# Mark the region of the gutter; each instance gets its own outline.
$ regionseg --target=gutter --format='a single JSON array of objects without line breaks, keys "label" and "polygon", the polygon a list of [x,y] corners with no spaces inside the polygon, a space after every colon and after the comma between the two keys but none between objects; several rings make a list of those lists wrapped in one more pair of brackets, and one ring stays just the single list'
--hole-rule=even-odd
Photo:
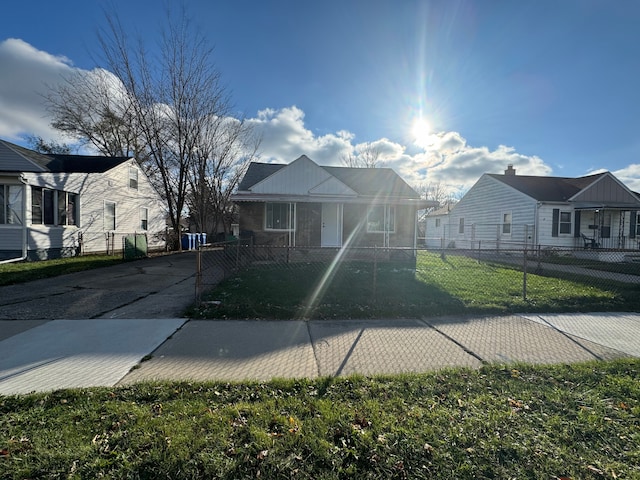
[{"label": "gutter", "polygon": [[26,191],[27,183],[23,175],[21,175],[20,180],[25,186],[22,193],[22,205],[23,209],[22,230],[23,237],[22,246],[22,256],[17,258],[0,261],[0,264],[4,264],[22,261],[27,259],[28,254],[27,235],[27,229],[26,206]]}]

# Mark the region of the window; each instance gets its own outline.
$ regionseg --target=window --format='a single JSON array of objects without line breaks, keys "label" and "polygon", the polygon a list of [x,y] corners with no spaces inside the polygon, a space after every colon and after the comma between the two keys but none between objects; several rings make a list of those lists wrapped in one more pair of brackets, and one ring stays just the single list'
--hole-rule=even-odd
[{"label": "window", "polygon": [[104,230],[116,230],[116,202],[105,201],[104,206]]},{"label": "window", "polygon": [[79,226],[79,216],[78,212],[79,206],[79,194],[69,193],[67,195],[67,225],[72,225]]},{"label": "window", "polygon": [[31,192],[31,220],[32,224],[56,225],[62,226],[69,225],[78,225],[78,214],[77,209],[79,205],[78,201],[79,195],[63,191],[59,191],[51,190],[40,187],[32,187]]},{"label": "window", "polygon": [[148,209],[144,207],[140,209],[140,228],[145,231],[148,230]]},{"label": "window", "polygon": [[640,237],[640,212],[637,212],[633,215],[635,215],[635,234],[636,238]]},{"label": "window", "polygon": [[290,203],[266,203],[265,228],[268,230],[291,230],[293,224],[292,219],[294,215],[294,204]]},{"label": "window", "polygon": [[58,205],[57,203],[58,215],[57,224],[62,226],[67,225],[78,225],[78,219],[79,217],[77,213],[78,203],[78,194],[71,193],[62,191],[58,191]]},{"label": "window", "polygon": [[502,218],[502,234],[505,235],[511,235],[512,218],[512,214],[513,213],[509,212],[507,213],[503,213]]},{"label": "window", "polygon": [[460,218],[459,221],[459,234],[464,234],[465,228],[464,222],[464,218]]},{"label": "window", "polygon": [[57,225],[67,225],[67,196],[66,192],[62,191],[58,191],[57,194],[58,199],[57,204],[58,212]]},{"label": "window", "polygon": [[129,188],[138,190],[138,169],[135,167],[129,167]]},{"label": "window", "polygon": [[562,211],[564,212],[560,212],[559,223],[559,234],[571,234],[571,212],[566,212]]},{"label": "window", "polygon": [[23,190],[21,185],[4,185],[0,184],[0,224],[12,224],[21,225],[23,222]]},{"label": "window", "polygon": [[372,233],[390,233],[395,232],[395,207],[387,205],[378,205],[370,208],[367,220],[367,232]]},{"label": "window", "polygon": [[441,220],[440,218],[436,218],[435,221],[435,227],[438,228],[439,228],[441,224]]},{"label": "window", "polygon": [[54,191],[40,187],[32,187],[32,191],[31,195],[32,199],[31,205],[32,219],[32,224],[55,225],[55,211],[54,200],[56,196]]}]

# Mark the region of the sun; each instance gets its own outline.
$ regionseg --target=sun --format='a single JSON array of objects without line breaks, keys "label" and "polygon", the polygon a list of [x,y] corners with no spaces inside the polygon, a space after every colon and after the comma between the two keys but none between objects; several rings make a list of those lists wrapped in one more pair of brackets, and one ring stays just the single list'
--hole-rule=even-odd
[{"label": "sun", "polygon": [[414,143],[420,147],[425,148],[433,143],[431,126],[428,121],[421,117],[415,119],[411,129],[411,133],[413,137]]}]

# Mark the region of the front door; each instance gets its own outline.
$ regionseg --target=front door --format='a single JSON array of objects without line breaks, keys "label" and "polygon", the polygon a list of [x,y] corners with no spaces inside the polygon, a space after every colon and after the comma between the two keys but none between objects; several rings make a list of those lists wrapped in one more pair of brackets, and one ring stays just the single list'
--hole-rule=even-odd
[{"label": "front door", "polygon": [[322,211],[321,246],[324,247],[342,247],[342,233],[343,205],[341,204],[322,204]]}]

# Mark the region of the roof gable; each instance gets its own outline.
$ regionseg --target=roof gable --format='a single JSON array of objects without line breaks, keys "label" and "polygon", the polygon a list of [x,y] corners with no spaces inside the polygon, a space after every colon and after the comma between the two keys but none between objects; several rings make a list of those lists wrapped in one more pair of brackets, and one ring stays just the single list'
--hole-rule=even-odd
[{"label": "roof gable", "polygon": [[577,203],[588,203],[614,205],[622,206],[629,205],[638,205],[640,201],[636,195],[634,194],[614,176],[606,171],[603,175],[599,176],[596,180],[576,194],[570,200]]},{"label": "roof gable", "polygon": [[325,195],[348,196],[357,196],[357,193],[352,189],[334,177],[332,176],[318,185],[310,189],[309,192],[310,195]]},{"label": "roof gable", "polygon": [[273,194],[307,195],[309,191],[331,177],[328,172],[304,155],[278,170],[249,188],[254,193]]}]

